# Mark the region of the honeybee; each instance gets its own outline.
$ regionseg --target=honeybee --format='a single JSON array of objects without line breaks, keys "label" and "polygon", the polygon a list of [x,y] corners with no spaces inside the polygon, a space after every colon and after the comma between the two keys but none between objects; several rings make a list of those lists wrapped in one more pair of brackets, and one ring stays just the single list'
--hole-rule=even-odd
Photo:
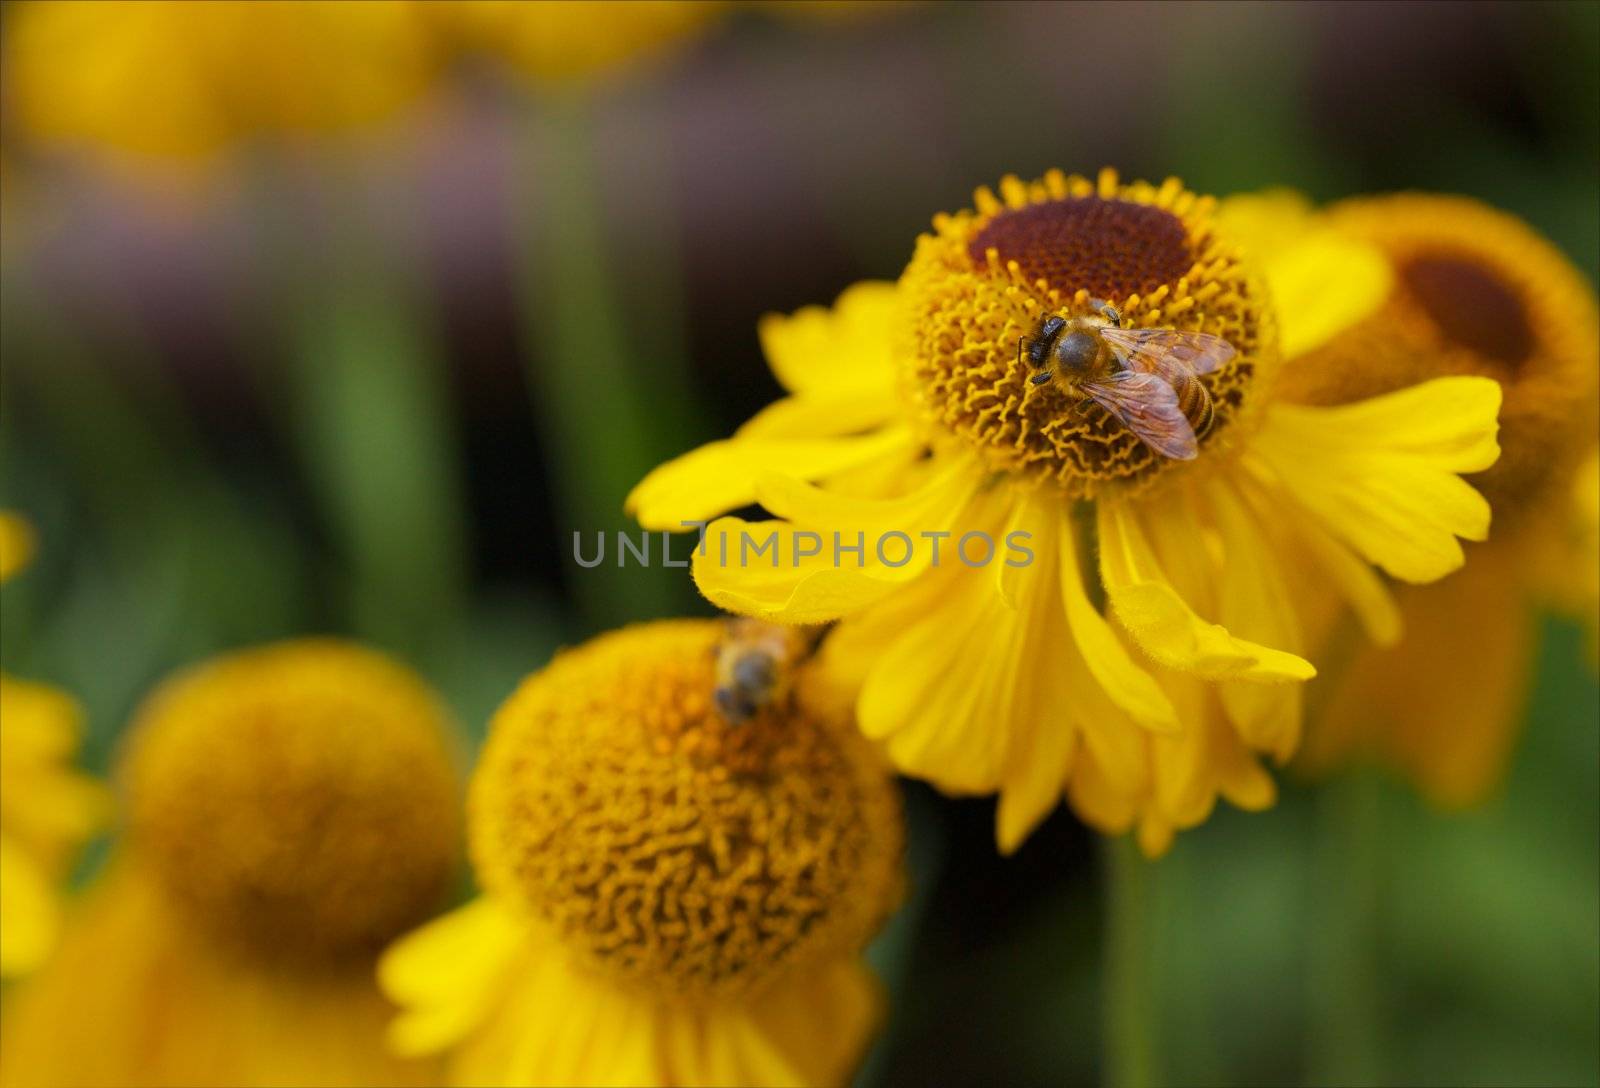
[{"label": "honeybee", "polygon": [[1208,334],[1167,329],[1123,329],[1118,309],[1102,301],[1092,299],[1095,314],[1068,319],[1053,314],[1041,322],[1034,336],[1019,339],[1018,362],[1026,355],[1028,365],[1038,371],[1029,380],[1038,386],[1053,381],[1066,393],[1096,403],[1158,453],[1175,460],[1190,460],[1197,456],[1199,439],[1209,431],[1214,419],[1213,399],[1199,378],[1218,369],[1237,353],[1227,340]]},{"label": "honeybee", "polygon": [[725,633],[716,647],[714,699],[717,709],[730,724],[739,725],[748,721],[765,707],[781,701],[788,693],[794,665],[810,652],[813,640],[805,630],[774,625],[747,618],[727,620]]}]

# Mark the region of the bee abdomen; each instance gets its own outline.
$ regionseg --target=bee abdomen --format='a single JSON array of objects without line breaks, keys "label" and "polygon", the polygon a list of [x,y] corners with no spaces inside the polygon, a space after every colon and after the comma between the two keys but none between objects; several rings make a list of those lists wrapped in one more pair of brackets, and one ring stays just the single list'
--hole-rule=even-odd
[{"label": "bee abdomen", "polygon": [[1203,438],[1212,427],[1215,415],[1213,401],[1208,391],[1200,381],[1192,379],[1183,383],[1178,392],[1180,409],[1188,420],[1197,438]]}]

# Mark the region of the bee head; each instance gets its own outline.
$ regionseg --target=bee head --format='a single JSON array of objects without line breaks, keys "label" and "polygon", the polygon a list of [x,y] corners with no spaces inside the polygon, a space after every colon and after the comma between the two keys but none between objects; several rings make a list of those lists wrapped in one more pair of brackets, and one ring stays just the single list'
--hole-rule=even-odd
[{"label": "bee head", "polygon": [[1056,366],[1068,375],[1082,375],[1089,370],[1097,358],[1101,347],[1099,339],[1091,333],[1080,329],[1073,331],[1057,340],[1053,353]]}]

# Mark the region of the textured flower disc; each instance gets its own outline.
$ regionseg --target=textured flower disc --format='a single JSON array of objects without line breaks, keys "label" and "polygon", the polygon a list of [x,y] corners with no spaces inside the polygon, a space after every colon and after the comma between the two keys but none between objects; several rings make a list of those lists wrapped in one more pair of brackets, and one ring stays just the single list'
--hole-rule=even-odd
[{"label": "textured flower disc", "polygon": [[432,693],[406,669],[371,651],[329,640],[303,640],[228,655],[179,675],[154,692],[137,716],[123,770],[128,795],[131,848],[152,864],[170,898],[205,928],[275,959],[293,955],[322,960],[371,952],[437,908],[457,863],[461,800],[443,711]]},{"label": "textured flower disc", "polygon": [[975,209],[935,218],[933,233],[923,235],[901,280],[904,305],[901,351],[905,391],[935,445],[953,437],[978,450],[989,467],[1053,480],[1071,497],[1094,497],[1108,487],[1145,486],[1175,463],[1155,452],[1118,421],[1049,384],[1034,386],[1026,360],[1019,360],[1019,341],[1033,336],[1047,317],[1089,315],[1093,298],[1120,308],[1124,327],[1172,328],[1221,336],[1237,350],[1231,362],[1203,380],[1215,404],[1215,422],[1202,440],[1202,455],[1233,437],[1277,355],[1276,327],[1254,272],[1212,226],[1213,201],[1184,190],[1179,182],[1122,184],[1107,170],[1095,181],[1054,171],[1033,184],[1007,177],[998,196],[984,188],[976,192]]},{"label": "textured flower disc", "polygon": [[471,792],[469,820],[474,861],[488,891],[516,902],[553,927],[580,959],[607,976],[664,993],[703,997],[752,992],[790,966],[814,966],[829,955],[856,953],[893,906],[899,895],[902,830],[898,798],[886,768],[848,720],[814,707],[803,674],[789,698],[767,706],[743,724],[728,723],[713,707],[715,652],[725,626],[714,621],[669,621],[629,627],[566,653],[525,683],[499,710]]},{"label": "textured flower disc", "polygon": [[1500,421],[1501,457],[1494,466],[1471,480],[1490,500],[1499,530],[1513,526],[1521,513],[1565,495],[1566,484],[1595,435],[1600,317],[1592,287],[1555,248],[1514,217],[1467,198],[1423,194],[1402,194],[1345,201],[1329,209],[1330,220],[1342,231],[1378,245],[1395,265],[1395,288],[1377,313],[1285,368],[1283,395],[1311,404],[1341,404],[1377,395],[1443,375],[1479,375],[1500,381],[1504,395]]}]

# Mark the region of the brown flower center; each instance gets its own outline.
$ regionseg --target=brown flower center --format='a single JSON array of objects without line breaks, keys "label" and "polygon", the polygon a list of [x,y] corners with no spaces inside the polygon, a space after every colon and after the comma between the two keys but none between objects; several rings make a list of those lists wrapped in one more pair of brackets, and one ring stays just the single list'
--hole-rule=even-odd
[{"label": "brown flower center", "polygon": [[1148,294],[1164,284],[1172,283],[1189,271],[1194,261],[1182,222],[1170,212],[1153,206],[1089,195],[1037,204],[999,215],[974,236],[967,249],[974,264],[982,268],[988,249],[995,248],[1002,264],[1015,260],[1024,277],[1069,294],[1083,288],[1092,296],[1119,300],[1134,294]]},{"label": "brown flower center", "polygon": [[1401,280],[1448,340],[1514,368],[1529,356],[1535,340],[1523,302],[1511,288],[1477,261],[1442,255],[1426,255],[1407,261],[1399,270]]}]

